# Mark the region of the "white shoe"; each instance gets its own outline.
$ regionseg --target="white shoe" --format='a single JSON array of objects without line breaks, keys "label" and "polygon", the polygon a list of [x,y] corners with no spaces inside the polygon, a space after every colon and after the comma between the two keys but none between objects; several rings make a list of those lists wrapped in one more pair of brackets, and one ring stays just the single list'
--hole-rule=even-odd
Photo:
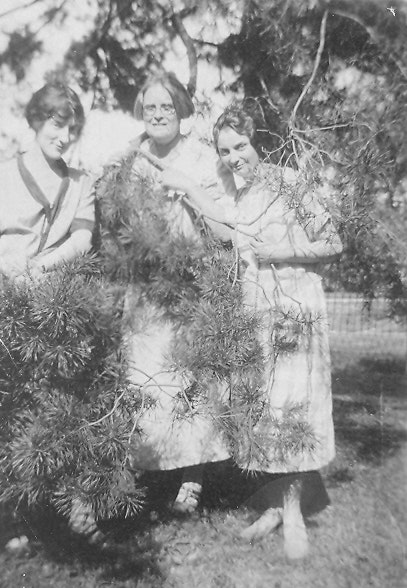
[{"label": "white shoe", "polygon": [[269,508],[260,516],[261,517],[240,533],[240,537],[246,540],[250,541],[264,537],[268,534],[272,533],[282,522],[282,508]]},{"label": "white shoe", "polygon": [[284,544],[284,552],[288,559],[293,560],[303,559],[309,554],[309,546],[307,533],[304,521],[302,521],[302,524],[297,524],[295,525],[291,523],[287,524],[285,522],[283,526]]},{"label": "white shoe", "polygon": [[284,552],[288,559],[293,560],[301,559],[307,556],[309,552],[309,546],[307,532],[305,524],[300,507],[299,495],[294,491],[291,491],[284,497],[283,520]]},{"label": "white shoe", "polygon": [[195,511],[198,507],[202,490],[201,484],[194,482],[184,482],[181,486],[179,490],[178,494],[173,504],[172,509],[173,510],[180,513],[191,513]]}]

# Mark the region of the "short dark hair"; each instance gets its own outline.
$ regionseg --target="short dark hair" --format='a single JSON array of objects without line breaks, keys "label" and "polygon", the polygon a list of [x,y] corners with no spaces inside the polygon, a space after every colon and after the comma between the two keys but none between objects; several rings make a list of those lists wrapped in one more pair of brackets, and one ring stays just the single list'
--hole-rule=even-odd
[{"label": "short dark hair", "polygon": [[251,143],[257,150],[258,146],[258,139],[255,124],[253,119],[244,109],[242,105],[234,103],[227,107],[217,120],[213,129],[213,136],[216,149],[218,149],[219,132],[224,128],[228,127],[232,129],[238,134],[247,136],[250,140]]},{"label": "short dark hair", "polygon": [[195,110],[191,97],[186,89],[172,72],[161,72],[163,73],[156,74],[148,78],[137,95],[134,107],[134,115],[137,120],[143,120],[143,104],[145,92],[150,88],[158,85],[163,87],[170,95],[178,118],[183,119],[187,118],[193,114]]},{"label": "short dark hair", "polygon": [[26,119],[31,128],[37,131],[41,128],[45,121],[51,118],[57,118],[63,121],[68,121],[73,118],[76,129],[76,134],[79,136],[84,126],[85,118],[83,107],[77,94],[68,86],[59,82],[50,82],[34,93],[27,105],[25,111]]}]

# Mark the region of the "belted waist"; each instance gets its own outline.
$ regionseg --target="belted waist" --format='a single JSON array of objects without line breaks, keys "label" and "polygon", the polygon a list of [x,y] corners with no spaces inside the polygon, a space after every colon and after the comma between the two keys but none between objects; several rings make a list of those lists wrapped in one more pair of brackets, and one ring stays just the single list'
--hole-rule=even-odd
[{"label": "belted waist", "polygon": [[276,269],[282,269],[296,267],[297,264],[282,262],[274,263],[268,262],[260,261],[256,263],[259,270],[263,270],[267,269],[269,270],[273,267]]},{"label": "belted waist", "polygon": [[273,263],[269,262],[257,262],[257,267],[259,271],[269,270],[273,268],[277,270],[297,270],[301,269],[306,273],[316,273],[319,275],[318,267],[319,268],[317,263],[308,264],[291,262],[288,263],[286,262]]}]

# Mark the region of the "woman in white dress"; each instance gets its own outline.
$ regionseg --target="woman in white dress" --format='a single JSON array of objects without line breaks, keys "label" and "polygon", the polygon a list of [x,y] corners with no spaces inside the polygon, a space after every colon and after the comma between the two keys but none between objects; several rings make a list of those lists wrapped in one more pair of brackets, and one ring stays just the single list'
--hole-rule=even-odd
[{"label": "woman in white dress", "polygon": [[[49,83],[33,94],[25,109],[26,120],[35,133],[34,140],[28,149],[0,165],[0,274],[12,280],[33,282],[60,265],[85,253],[91,249],[95,218],[93,180],[86,172],[68,166],[62,157],[79,137],[85,122],[84,111],[78,96],[72,89],[62,83]],[[70,516],[70,526],[75,532],[98,535],[94,513],[79,500],[73,500]]]},{"label": "woman in white dress", "polygon": [[[172,507],[180,512],[192,512],[198,505],[202,484],[203,463],[228,459],[228,451],[219,434],[215,432],[213,421],[204,411],[197,409],[186,418],[174,419],[174,410],[181,396],[191,383],[173,368],[169,359],[172,345],[177,334],[175,325],[156,304],[145,297],[141,286],[137,283],[130,286],[127,294],[124,317],[125,333],[124,338],[130,369],[130,379],[142,396],[146,394],[155,402],[143,409],[137,420],[141,433],[141,439],[134,452],[133,467],[143,470],[168,470],[184,468],[182,484]],[[220,198],[221,187],[216,171],[217,158],[210,147],[191,137],[181,134],[180,121],[194,113],[193,103],[187,91],[173,74],[163,73],[148,80],[137,96],[135,104],[135,118],[144,121],[146,138],[139,144],[137,157],[132,168],[134,183],[140,182],[147,176],[166,188],[166,208],[171,234],[198,240],[201,234],[192,208],[196,207],[202,215],[210,217],[216,212],[213,202]],[[206,222],[220,235],[224,230],[221,225],[206,218]]]},{"label": "woman in white dress", "polygon": [[50,83],[34,93],[26,108],[26,119],[35,132],[35,139],[30,147],[13,159],[0,164],[0,272],[14,279],[35,278],[59,265],[90,250],[95,218],[92,179],[84,172],[67,166],[63,159],[63,155],[80,134],[84,123],[84,111],[76,93],[67,86],[57,83]]},{"label": "woman in white dress", "polygon": [[[261,327],[258,334],[265,357],[264,384],[263,389],[266,417],[258,423],[263,439],[262,456],[240,464],[244,468],[274,473],[290,473],[290,482],[285,492],[282,508],[270,508],[241,534],[251,540],[273,530],[283,523],[285,551],[289,558],[302,558],[308,551],[307,535],[300,507],[301,473],[317,470],[331,461],[335,453],[332,413],[331,382],[327,314],[319,266],[337,259],[343,247],[326,211],[311,193],[299,198],[295,171],[261,163],[254,145],[256,136],[253,120],[238,107],[230,107],[221,115],[214,127],[215,146],[222,163],[244,180],[244,185],[224,201],[231,222],[235,223],[234,242],[240,256],[240,277],[246,306],[261,315]],[[315,441],[296,451],[288,451],[283,457],[273,444],[273,429],[267,432],[267,414],[273,422],[284,417],[292,409],[296,410],[301,420],[311,429]]]}]

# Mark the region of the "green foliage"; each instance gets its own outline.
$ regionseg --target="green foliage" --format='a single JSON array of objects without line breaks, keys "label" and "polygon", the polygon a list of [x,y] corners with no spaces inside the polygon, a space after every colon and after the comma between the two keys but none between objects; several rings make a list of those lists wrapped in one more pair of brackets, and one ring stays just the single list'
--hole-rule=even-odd
[{"label": "green foliage", "polygon": [[306,418],[306,408],[301,405],[286,406],[280,413],[274,412],[261,403],[261,396],[258,390],[252,388],[246,380],[244,387],[235,398],[230,411],[225,411],[221,416],[221,421],[228,439],[231,443],[233,455],[238,463],[256,470],[265,470],[269,463],[279,463],[283,466],[292,456],[307,452],[312,452],[318,442]]},{"label": "green foliage", "polygon": [[[297,411],[294,418],[283,419],[276,429],[277,419],[268,413],[264,403],[265,351],[258,337],[260,316],[244,307],[240,282],[237,278],[236,252],[216,242],[199,219],[195,219],[199,239],[186,237],[171,228],[171,217],[168,197],[151,176],[134,172],[132,166],[136,155],[130,155],[122,164],[108,169],[99,183],[97,192],[101,213],[102,258],[106,261],[105,270],[110,276],[134,283],[142,298],[171,320],[176,333],[172,344],[171,357],[173,368],[192,384],[184,391],[180,392],[173,418],[184,417],[193,414],[196,405],[206,406],[207,414],[226,437],[237,462],[244,467],[249,467],[248,452],[241,447],[249,445],[249,454],[264,446],[264,427],[270,426],[279,431],[269,438],[266,451],[272,446],[281,459],[305,446],[310,447],[311,432],[303,416]],[[296,350],[302,338],[309,336],[315,317],[300,317],[294,313],[276,311],[273,354],[288,353]],[[296,433],[291,432],[293,420],[297,420]],[[225,394],[218,396],[221,388]],[[256,422],[251,418],[256,413]]]},{"label": "green foliage", "polygon": [[[175,34],[172,22],[172,17],[175,11],[172,2],[165,0],[158,2],[150,0],[143,0],[136,3],[128,0],[119,0],[115,1],[97,0],[98,12],[94,27],[87,37],[71,46],[60,69],[61,74],[74,76],[83,88],[94,90],[94,104],[102,108],[114,104],[126,110],[132,111],[136,94],[150,72],[159,69]],[[195,3],[191,2],[191,7],[187,7],[182,11],[185,15],[195,11]]]},{"label": "green foliage", "polygon": [[[271,162],[277,163],[289,161],[289,165],[307,167],[311,174],[322,179],[325,195],[339,229],[345,251],[341,262],[330,271],[331,287],[361,292],[368,298],[383,295],[393,300],[406,297],[405,262],[407,243],[399,228],[400,210],[391,209],[393,194],[406,169],[405,160],[407,111],[405,98],[407,89],[405,38],[407,27],[405,12],[395,4],[397,18],[373,0],[350,6],[347,2],[330,2],[325,30],[321,26],[326,5],[322,2],[291,2],[283,0],[251,1],[246,3],[248,18],[243,22],[240,34],[227,37],[219,49],[219,57],[224,64],[238,69],[239,75],[234,87],[242,86],[246,99],[246,108],[256,119],[262,145]],[[324,177],[328,169],[329,181]],[[388,204],[383,206],[383,196]]]},{"label": "green foliage", "polygon": [[[273,163],[289,161],[290,166],[306,165],[314,175],[324,176],[329,168],[329,181],[324,182],[327,199],[332,201],[335,217],[346,249],[341,262],[332,270],[330,282],[333,287],[359,291],[369,298],[382,294],[394,300],[406,296],[405,272],[406,240],[399,238],[398,210],[390,210],[406,172],[407,80],[405,38],[407,26],[405,9],[400,1],[392,2],[396,17],[377,0],[352,3],[342,0],[330,1],[325,26],[321,28],[327,5],[323,0],[245,0],[238,2],[184,0],[176,5],[168,0],[138,2],[94,0],[97,9],[94,26],[82,40],[73,43],[58,71],[48,73],[78,82],[85,90],[94,92],[93,106],[110,108],[115,105],[131,111],[135,95],[149,73],[161,67],[164,56],[180,32],[174,22],[174,14],[179,15],[190,32],[189,21],[202,24],[202,29],[191,42],[198,60],[218,62],[234,71],[234,78],[228,87],[222,82],[218,88],[244,94],[248,108],[257,120],[264,149]],[[11,34],[7,47],[0,58],[21,79],[33,56],[42,49],[33,23]],[[69,2],[56,9],[47,0],[39,0],[37,8],[43,7],[42,23],[59,25],[71,14],[72,6]],[[232,32],[217,44],[207,37],[206,25],[214,15],[222,16]],[[387,200],[383,233],[383,212],[379,200],[383,195]],[[383,235],[393,233],[396,227],[397,239],[386,239]],[[236,25],[236,14],[242,14],[240,29]],[[133,269],[119,268],[125,274]]]},{"label": "green foliage", "polygon": [[29,506],[52,502],[60,513],[68,514],[72,500],[79,497],[93,506],[98,517],[135,513],[140,507],[141,490],[131,486],[127,466],[130,436],[134,423],[132,415],[137,408],[137,401],[126,384],[125,363],[120,355],[121,328],[120,324],[122,291],[102,278],[95,259],[82,258],[59,268],[36,283],[25,282],[20,284],[3,279],[0,290],[1,309],[0,314],[0,380],[1,384],[0,411],[1,449],[0,501]]},{"label": "green foliage", "polygon": [[[310,431],[295,432],[289,415],[278,424],[272,423],[261,402],[263,352],[254,336],[258,318],[243,312],[232,251],[217,252],[216,244],[204,235],[201,242],[173,236],[161,191],[147,179],[132,182],[132,157],[123,165],[107,169],[99,184],[102,225],[100,261],[80,260],[56,271],[35,287],[3,281],[0,290],[0,472],[0,500],[33,504],[38,500],[53,501],[61,512],[67,512],[72,499],[79,497],[94,506],[99,517],[117,511],[131,514],[139,506],[140,490],[133,490],[125,464],[138,401],[127,388],[125,363],[120,356],[120,310],[125,286],[130,282],[138,283],[147,297],[177,323],[179,336],[173,350],[174,366],[189,376],[192,385],[180,401],[180,411],[207,395],[238,459],[246,460],[263,446],[262,417],[278,431],[273,442],[283,456],[294,443],[313,443]],[[219,61],[236,72],[230,91],[243,90],[248,107],[258,122],[265,151],[270,161],[305,164],[321,184],[344,243],[346,252],[330,274],[330,286],[360,291],[367,297],[390,296],[398,313],[405,316],[406,280],[405,210],[391,207],[393,194],[406,172],[407,91],[405,42],[406,20],[396,1],[397,18],[371,0],[350,6],[349,2],[330,2],[325,32],[320,33],[325,1],[245,0],[240,32],[231,34],[216,47],[203,38],[194,42],[197,53],[207,60],[217,48]],[[177,32],[173,22],[173,2],[99,0],[94,28],[83,40],[74,42],[57,71],[49,72],[94,92],[94,106],[132,108],[135,95],[149,72],[159,68]],[[12,33],[0,60],[22,82],[32,59],[43,48],[32,23]],[[290,352],[318,317],[310,317],[307,325],[289,313],[278,318],[274,334],[280,351]],[[181,18],[213,8],[228,19],[236,12],[234,3],[217,0],[198,4],[188,0],[179,7]],[[64,21],[69,11],[69,2],[57,9],[44,0],[42,26]],[[231,400],[227,406],[210,394],[221,381]],[[297,104],[317,65],[310,88]],[[325,46],[316,63],[321,39]]]},{"label": "green foliage", "polygon": [[27,27],[23,30],[14,32],[10,35],[7,49],[0,55],[0,65],[8,65],[15,74],[18,82],[24,79],[27,69],[36,54],[40,52],[42,43],[36,39],[35,33],[34,33]]},{"label": "green foliage", "polygon": [[193,278],[198,273],[204,251],[200,244],[181,235],[173,236],[171,229],[171,221],[165,213],[169,209],[165,205],[166,197],[164,191],[157,188],[148,176],[135,176],[131,173],[132,155],[121,167],[109,168],[99,182],[100,206],[102,219],[101,252],[105,270],[112,279],[139,282],[148,290],[148,294],[158,299],[177,298],[182,295],[182,290]]}]

